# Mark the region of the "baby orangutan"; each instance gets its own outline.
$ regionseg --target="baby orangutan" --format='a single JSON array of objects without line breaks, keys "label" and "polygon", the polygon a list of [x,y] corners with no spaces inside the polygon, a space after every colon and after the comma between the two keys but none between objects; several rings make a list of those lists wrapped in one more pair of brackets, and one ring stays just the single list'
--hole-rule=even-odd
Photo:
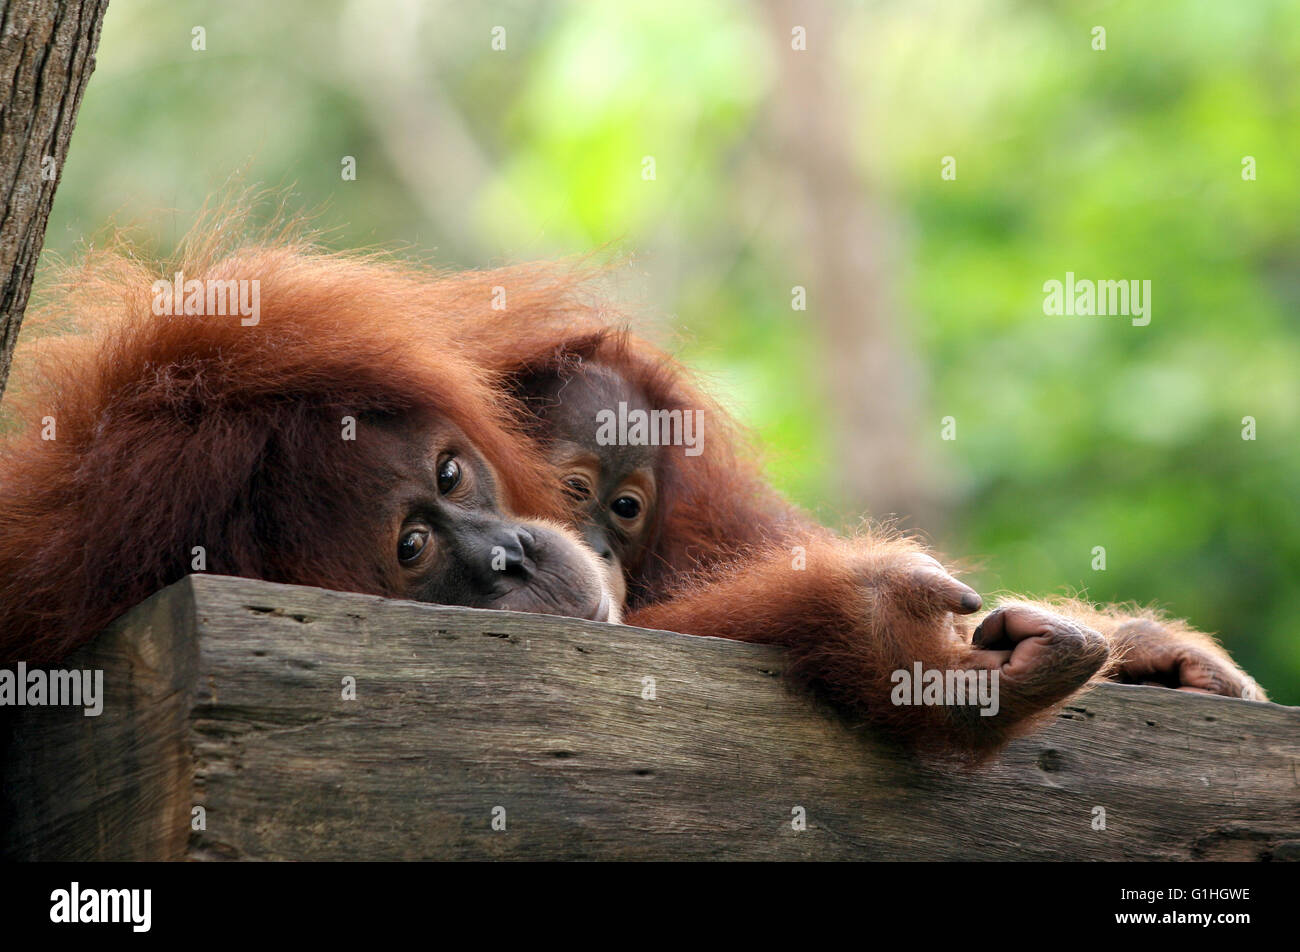
[{"label": "baby orangutan", "polygon": [[[779,498],[765,482],[734,421],[690,383],[690,375],[671,358],[595,317],[586,325],[566,311],[548,329],[545,308],[520,308],[519,321],[460,325],[458,329],[483,363],[508,384],[528,415],[537,444],[580,505],[574,523],[589,544],[622,569],[626,623],[649,628],[780,645],[787,649],[787,675],[822,688],[828,697],[915,746],[979,759],[1053,715],[1054,708],[1089,681],[1100,678],[1248,698],[1265,695],[1212,639],[1180,622],[1128,606],[1094,606],[1081,601],[1006,598],[982,613],[982,599],[914,540],[872,528],[840,538]],[[896,677],[919,666],[925,671],[999,674],[1000,705],[986,717],[969,705],[908,706],[896,700]],[[666,441],[606,440],[599,422],[605,414],[629,415],[636,410],[694,413],[708,432],[696,455]]]},{"label": "baby orangutan", "polygon": [[606,443],[599,438],[598,420],[603,412],[616,413],[621,405],[633,412],[651,409],[646,394],[612,369],[596,364],[585,364],[568,377],[550,376],[535,380],[525,397],[539,424],[539,440],[548,459],[560,475],[565,491],[574,503],[576,528],[593,551],[610,565],[609,583],[620,611],[625,603],[627,590],[626,578],[640,571],[656,521],[658,445]]}]

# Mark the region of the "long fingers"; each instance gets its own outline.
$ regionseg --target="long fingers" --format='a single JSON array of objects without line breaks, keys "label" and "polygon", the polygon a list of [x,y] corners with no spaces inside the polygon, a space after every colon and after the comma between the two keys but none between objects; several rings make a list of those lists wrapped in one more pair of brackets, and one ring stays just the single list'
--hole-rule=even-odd
[{"label": "long fingers", "polygon": [[970,614],[979,610],[982,605],[982,597],[971,588],[950,575],[937,560],[927,555],[920,555],[918,559],[918,566],[911,572],[912,579],[917,589],[929,595],[937,605],[948,611],[958,614]]}]

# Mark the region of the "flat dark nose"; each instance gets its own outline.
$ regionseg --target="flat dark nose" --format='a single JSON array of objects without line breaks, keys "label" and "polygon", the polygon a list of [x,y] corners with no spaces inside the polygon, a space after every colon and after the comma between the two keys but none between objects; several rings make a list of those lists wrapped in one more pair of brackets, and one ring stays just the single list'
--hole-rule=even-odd
[{"label": "flat dark nose", "polygon": [[460,539],[464,559],[468,570],[486,590],[497,589],[506,578],[525,582],[531,578],[535,567],[533,558],[536,542],[531,532],[523,526],[497,522],[493,524],[470,527]]},{"label": "flat dark nose", "polygon": [[502,526],[496,535],[492,545],[493,570],[526,579],[531,575],[531,562],[530,555],[534,546],[534,540],[530,532],[522,526]]},{"label": "flat dark nose", "polygon": [[608,562],[613,562],[614,554],[608,542],[606,535],[598,525],[590,524],[585,527],[583,535],[584,540],[596,555]]}]

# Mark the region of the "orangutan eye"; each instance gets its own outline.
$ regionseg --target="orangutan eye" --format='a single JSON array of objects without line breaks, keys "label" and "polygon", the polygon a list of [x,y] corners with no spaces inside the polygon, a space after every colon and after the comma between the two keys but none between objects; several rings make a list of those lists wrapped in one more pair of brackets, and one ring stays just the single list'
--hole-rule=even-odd
[{"label": "orangutan eye", "polygon": [[399,541],[398,552],[399,562],[408,563],[416,559],[424,550],[429,538],[429,532],[425,527],[411,529],[404,533]]},{"label": "orangutan eye", "polygon": [[625,495],[614,500],[611,504],[611,510],[621,518],[628,520],[634,519],[641,513],[641,504],[639,500],[634,497]]},{"label": "orangutan eye", "polygon": [[585,480],[580,477],[568,477],[564,482],[566,494],[578,501],[584,501],[590,498],[592,494],[589,486]]},{"label": "orangutan eye", "polygon": [[450,457],[439,465],[437,477],[437,486],[440,493],[445,495],[451,492],[460,483],[462,474],[460,466],[454,457]]}]

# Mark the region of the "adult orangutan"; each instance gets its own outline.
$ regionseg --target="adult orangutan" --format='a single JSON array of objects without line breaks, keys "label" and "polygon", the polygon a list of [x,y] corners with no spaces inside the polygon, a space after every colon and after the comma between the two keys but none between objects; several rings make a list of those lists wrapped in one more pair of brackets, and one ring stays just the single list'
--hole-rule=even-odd
[{"label": "adult orangutan", "polygon": [[[29,331],[46,319],[70,316],[84,332],[41,336],[14,362],[20,378],[6,409],[17,429],[0,440],[0,658],[49,662],[78,647],[133,604],[194,569],[434,602],[617,620],[603,565],[557,518],[566,515],[560,488],[473,365],[454,354],[434,352],[409,309],[412,286],[378,266],[271,245],[215,259],[200,249],[161,276],[127,256],[101,252],[75,273]],[[257,308],[237,312],[228,291]]]}]

